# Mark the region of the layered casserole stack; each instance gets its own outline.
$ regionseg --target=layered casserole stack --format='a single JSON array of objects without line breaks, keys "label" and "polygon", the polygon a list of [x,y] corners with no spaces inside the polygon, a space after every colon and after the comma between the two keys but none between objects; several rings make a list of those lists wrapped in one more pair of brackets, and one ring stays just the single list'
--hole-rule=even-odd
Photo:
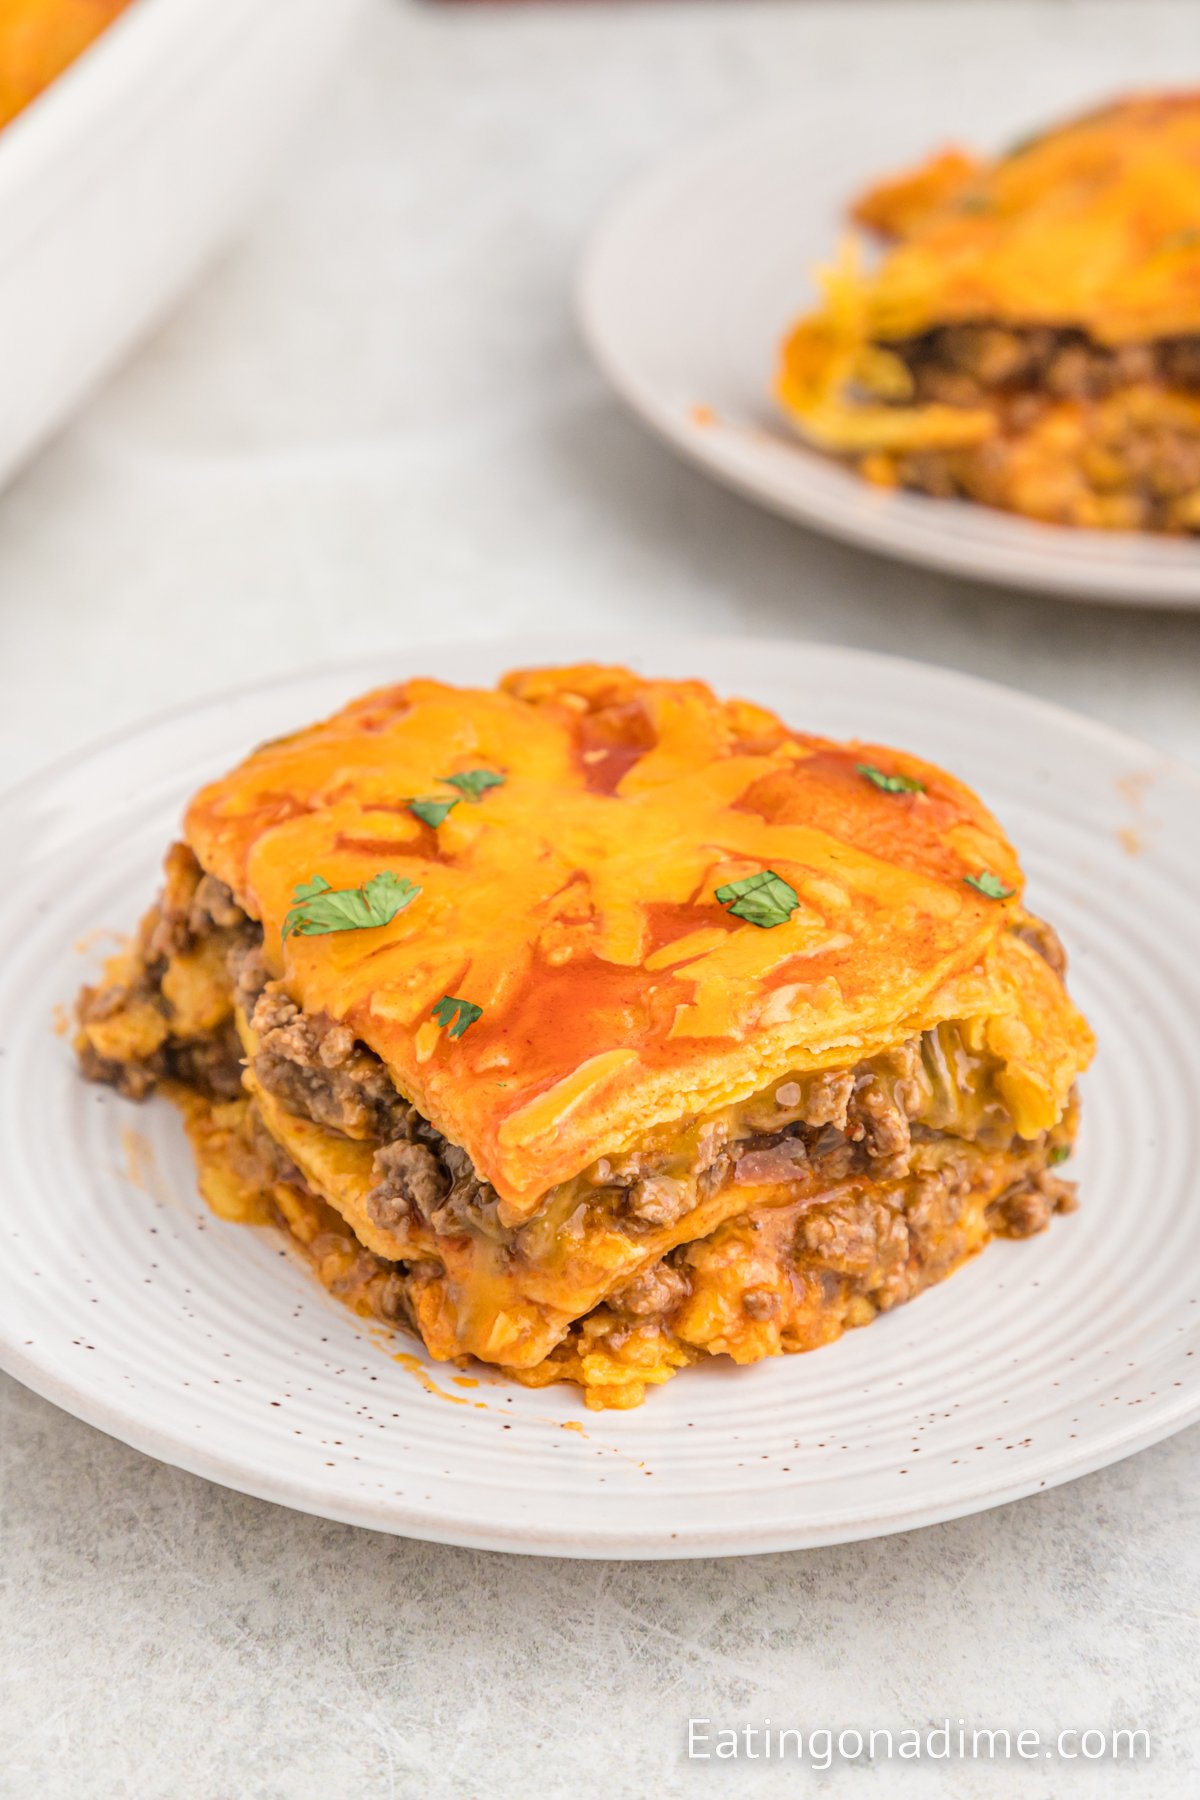
[{"label": "layered casserole stack", "polygon": [[488,691],[417,679],[367,695],[324,722],[265,746],[195,797],[139,937],[81,997],[77,1043],[87,1073],[140,1098],[159,1086],[183,1108],[205,1196],[220,1216],[281,1225],[329,1289],[363,1313],[418,1333],[435,1359],[480,1358],[527,1384],[575,1381],[593,1406],[631,1406],[684,1365],[721,1354],[741,1363],[823,1344],[946,1276],[994,1236],[1036,1232],[1071,1196],[1054,1168],[1069,1152],[1076,1125],[1075,1083],[1091,1052],[1090,1031],[1066,994],[1058,939],[1021,905],[1022,873],[999,825],[961,782],[907,754],[793,732],[759,705],[718,699],[700,682],[645,680],[616,667],[518,671]]}]

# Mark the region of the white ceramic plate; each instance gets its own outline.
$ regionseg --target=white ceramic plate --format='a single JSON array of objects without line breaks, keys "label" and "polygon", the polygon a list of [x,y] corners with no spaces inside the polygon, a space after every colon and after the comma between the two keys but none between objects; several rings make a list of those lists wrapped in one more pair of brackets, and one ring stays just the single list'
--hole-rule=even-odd
[{"label": "white ceramic plate", "polygon": [[[744,639],[597,643],[540,641],[421,650],[241,692],[145,727],[51,771],[0,803],[6,874],[0,901],[0,1363],[43,1395],[146,1452],[234,1487],[319,1514],[409,1535],[528,1552],[657,1557],[760,1551],[854,1539],[964,1514],[1081,1475],[1200,1418],[1200,1210],[1197,1204],[1200,976],[1195,950],[1200,782],[1143,747],[1064,711],[942,670],[821,646]],[[686,1371],[634,1413],[588,1414],[570,1388],[529,1393],[476,1368],[477,1388],[361,1323],[323,1292],[270,1231],[222,1224],[204,1210],[176,1114],[164,1101],[138,1108],[80,1080],[53,1017],[104,953],[95,927],[129,928],[155,889],[158,863],[189,792],[262,740],[323,714],[363,688],[419,671],[485,683],[513,663],[577,659],[598,652],[655,673],[695,675],[770,704],[800,726],[895,741],[962,773],[992,803],[1025,855],[1032,904],[1060,927],[1073,958],[1072,987],[1098,1030],[1101,1054],[1086,1078],[1080,1209],[1031,1242],[996,1244],[942,1286],[827,1349],[742,1370],[717,1365]]]},{"label": "white ceramic plate", "polygon": [[329,75],[334,57],[362,9],[362,0],[138,0],[0,136],[0,482],[64,420],[86,392],[174,302],[255,195],[271,159]]},{"label": "white ceramic plate", "polygon": [[[672,446],[720,480],[782,514],[882,554],[992,582],[1052,591],[1070,598],[1178,606],[1200,606],[1200,543],[1133,533],[1099,533],[1042,525],[971,504],[880,490],[801,444],[769,397],[777,349],[788,325],[814,299],[813,268],[829,261],[845,229],[845,203],[873,176],[910,164],[951,134],[979,144],[981,125],[943,94],[936,113],[890,108],[887,119],[869,118],[848,103],[832,121],[827,106],[800,101],[675,156],[634,183],[603,220],[588,248],[579,273],[576,304],[585,338],[602,371],[637,414]],[[1009,123],[997,141],[1018,135]]]}]

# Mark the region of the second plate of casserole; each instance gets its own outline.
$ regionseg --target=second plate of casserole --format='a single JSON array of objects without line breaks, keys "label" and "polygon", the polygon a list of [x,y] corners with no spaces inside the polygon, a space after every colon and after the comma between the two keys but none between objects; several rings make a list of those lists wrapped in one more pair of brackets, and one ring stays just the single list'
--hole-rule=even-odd
[{"label": "second plate of casserole", "polygon": [[[525,1551],[665,1556],[825,1543],[949,1517],[1084,1473],[1196,1417],[1196,1138],[1187,1096],[1200,1075],[1197,974],[1178,953],[1194,926],[1196,782],[1137,745],[1052,708],[945,672],[823,647],[701,640],[630,645],[539,642],[455,648],[289,680],[157,723],[37,781],[4,804],[12,860],[0,968],[7,1188],[0,1204],[0,1357],[30,1386],[152,1454],[265,1497],[387,1530]],[[82,981],[89,991],[73,1056],[65,1013]],[[127,932],[157,889],[162,897],[125,950],[103,934]]]},{"label": "second plate of casserole", "polygon": [[952,94],[854,119],[819,104],[768,113],[671,158],[629,187],[597,230],[580,269],[577,300],[584,333],[600,368],[641,418],[676,449],[726,484],[818,530],[918,564],[1077,598],[1187,607],[1200,604],[1200,237],[1200,95],[1094,96],[1020,115],[981,111],[967,112]]}]

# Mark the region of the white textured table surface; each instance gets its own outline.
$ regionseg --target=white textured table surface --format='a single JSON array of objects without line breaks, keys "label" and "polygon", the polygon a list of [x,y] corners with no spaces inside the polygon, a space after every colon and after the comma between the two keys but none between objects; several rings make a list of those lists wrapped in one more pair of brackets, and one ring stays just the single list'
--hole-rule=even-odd
[{"label": "white textured table surface", "polygon": [[[885,565],[767,518],[673,461],[610,401],[578,349],[566,297],[571,265],[594,211],[641,159],[766,97],[842,83],[848,115],[913,79],[1009,86],[1024,118],[1131,81],[1195,77],[1200,40],[1196,7],[1023,1],[439,10],[379,2],[355,65],[339,77],[273,200],[188,305],[0,502],[0,768],[12,780],[97,735],[231,680],[251,680],[330,656],[379,651],[381,675],[419,665],[419,639],[637,621],[813,636],[921,656],[1040,691],[1200,763],[1200,619],[1044,603]],[[1197,1791],[1200,1431],[1063,1489],[991,1514],[880,1543],[737,1563],[587,1566],[520,1561],[392,1540],[290,1514],[151,1463],[5,1381],[0,1384],[0,1795],[167,1797],[570,1794],[615,1796],[776,1793],[1181,1795]],[[782,1764],[684,1762],[687,1716],[729,1723],[917,1727],[944,1719],[1017,1728],[1145,1726],[1155,1741],[1149,1766],[1026,1761],[1016,1768],[898,1762],[802,1774]]]}]

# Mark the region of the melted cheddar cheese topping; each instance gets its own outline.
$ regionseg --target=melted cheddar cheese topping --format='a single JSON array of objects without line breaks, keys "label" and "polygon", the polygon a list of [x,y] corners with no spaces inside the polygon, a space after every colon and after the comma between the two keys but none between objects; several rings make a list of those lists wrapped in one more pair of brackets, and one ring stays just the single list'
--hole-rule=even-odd
[{"label": "melted cheddar cheese topping", "polygon": [[[661,1129],[746,1099],[782,1074],[842,1065],[947,1019],[987,1021],[1023,1130],[1052,1125],[1086,1052],[1086,1028],[1038,957],[1009,933],[1022,882],[1016,858],[996,821],[961,782],[905,754],[800,735],[756,705],[718,701],[702,683],[646,681],[624,670],[592,667],[512,674],[493,692],[418,680],[370,694],[323,723],[263,748],[192,802],[185,831],[198,858],[264,926],[264,952],[275,975],[303,1010],[343,1020],[383,1060],[397,1087],[496,1187],[510,1224],[532,1216],[547,1191]],[[337,890],[360,886],[384,869],[413,882],[421,893],[386,926],[314,936],[281,934],[297,886],[318,873]],[[714,897],[717,887],[766,869],[788,881],[800,902],[787,921],[767,930],[731,915]],[[408,810],[411,797],[454,793],[445,777],[484,766],[504,778],[475,804],[462,800],[435,829]],[[482,1008],[481,1017],[455,1039],[432,1015],[448,994]],[[884,793],[859,771],[864,762],[922,783],[921,792]],[[987,870],[1013,897],[993,900],[967,881]]]}]

